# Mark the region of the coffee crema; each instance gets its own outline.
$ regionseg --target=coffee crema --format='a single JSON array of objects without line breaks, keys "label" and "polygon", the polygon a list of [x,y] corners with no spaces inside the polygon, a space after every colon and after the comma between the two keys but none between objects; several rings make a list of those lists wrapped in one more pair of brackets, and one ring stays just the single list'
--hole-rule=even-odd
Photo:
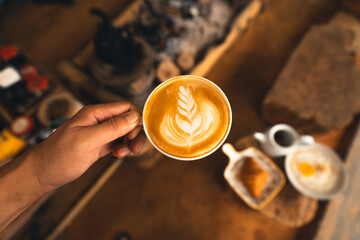
[{"label": "coffee crema", "polygon": [[148,99],[144,109],[143,117],[145,130],[148,136],[155,146],[165,153],[180,158],[197,158],[203,156],[217,148],[225,139],[230,129],[231,121],[231,109],[226,97],[222,91],[213,83],[200,77],[190,76],[179,76],[165,82],[155,89]]}]

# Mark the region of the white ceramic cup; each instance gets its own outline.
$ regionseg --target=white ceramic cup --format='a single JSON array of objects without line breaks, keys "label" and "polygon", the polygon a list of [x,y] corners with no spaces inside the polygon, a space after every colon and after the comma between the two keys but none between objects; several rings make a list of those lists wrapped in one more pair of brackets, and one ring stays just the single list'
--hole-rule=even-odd
[{"label": "white ceramic cup", "polygon": [[292,127],[286,124],[277,124],[272,127],[263,133],[257,132],[253,135],[260,143],[262,149],[268,156],[273,157],[281,157],[286,155],[292,151],[296,148],[301,145],[310,145],[314,143],[313,137],[306,135],[299,135],[296,130]]},{"label": "white ceramic cup", "polygon": [[[201,159],[208,156],[213,153],[222,146],[222,145],[225,141],[230,131],[232,123],[232,112],[231,108],[230,103],[224,92],[216,84],[209,80],[205,78],[197,76],[189,75],[184,75],[181,77],[185,77],[198,78],[204,80],[217,88],[221,93],[223,98],[225,99],[229,109],[230,117],[229,123],[229,127],[223,139],[222,140],[215,148],[203,155],[191,158],[186,158],[175,156],[166,152],[162,150],[152,141],[146,125],[146,122],[143,114],[143,118],[142,121],[144,130],[146,135],[148,139],[155,148],[163,154],[171,158],[179,160],[188,161],[196,160]],[[148,97],[145,103],[144,107],[143,112],[145,112],[149,99],[151,98],[156,91],[158,89],[167,82],[175,79],[179,77],[180,76],[178,76],[169,79],[157,86],[151,93]]]}]

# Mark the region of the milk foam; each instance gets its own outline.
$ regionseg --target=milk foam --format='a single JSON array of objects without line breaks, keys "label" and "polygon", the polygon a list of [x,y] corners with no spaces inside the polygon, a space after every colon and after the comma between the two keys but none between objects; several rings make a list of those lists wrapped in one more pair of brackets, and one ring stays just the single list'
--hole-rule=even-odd
[{"label": "milk foam", "polygon": [[212,102],[203,100],[199,101],[194,100],[192,92],[190,88],[182,86],[180,86],[178,90],[177,109],[177,113],[166,113],[160,124],[160,135],[170,144],[177,146],[186,147],[189,149],[194,145],[204,141],[213,134],[219,125],[219,110],[214,106]]}]

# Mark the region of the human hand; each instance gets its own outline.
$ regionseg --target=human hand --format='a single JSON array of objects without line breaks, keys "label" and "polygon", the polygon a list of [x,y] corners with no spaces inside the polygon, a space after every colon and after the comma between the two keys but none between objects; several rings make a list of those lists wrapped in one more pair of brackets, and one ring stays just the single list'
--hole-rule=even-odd
[{"label": "human hand", "polygon": [[81,176],[95,161],[111,152],[115,157],[122,158],[131,152],[139,154],[146,139],[141,126],[138,125],[141,119],[139,109],[132,104],[127,102],[120,102],[97,105],[87,106],[80,110],[77,114],[62,125],[44,141],[37,146],[30,154],[36,175],[40,184],[46,191],[50,191],[74,180]]}]

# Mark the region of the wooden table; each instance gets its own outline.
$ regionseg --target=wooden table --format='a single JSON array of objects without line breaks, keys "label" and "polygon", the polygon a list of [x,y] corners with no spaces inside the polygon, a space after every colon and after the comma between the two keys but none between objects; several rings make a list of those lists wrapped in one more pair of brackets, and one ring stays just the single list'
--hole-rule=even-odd
[{"label": "wooden table", "polygon": [[[261,214],[248,208],[231,190],[222,177],[222,173],[227,163],[226,157],[219,151],[208,158],[193,162],[181,162],[162,157],[154,168],[147,170],[141,169],[133,164],[124,164],[61,235],[58,239],[112,239],[118,231],[126,230],[136,239],[294,239],[298,236],[308,239],[314,234],[314,230],[303,232],[297,228],[291,228],[272,220]],[[254,23],[253,27],[230,48],[207,75],[209,79],[213,80],[223,88],[233,106],[234,124],[228,140],[233,143],[242,137],[266,128],[260,117],[260,104],[264,95],[271,85],[290,54],[308,28],[313,24],[328,19],[338,6],[329,0],[308,2],[299,0],[294,1],[272,0],[264,12]],[[37,212],[34,218],[20,230],[14,239],[41,239],[48,234],[92,183],[111,163],[111,159],[105,159],[96,163],[82,178],[58,190]],[[45,63],[46,55],[37,58]],[[40,10],[46,13],[46,7]],[[39,39],[31,40],[37,43]],[[8,42],[16,38],[9,38]],[[34,10],[31,15],[36,15]],[[62,33],[67,33],[63,28]],[[32,54],[36,55],[35,49]]]},{"label": "wooden table", "polygon": [[[107,238],[111,238],[119,231],[123,230],[127,231],[136,239],[150,239],[155,236],[160,239],[294,239],[297,233],[297,229],[287,227],[266,217],[261,214],[250,209],[234,194],[223,179],[222,172],[228,162],[220,151],[203,160],[189,163],[179,162],[163,157],[153,169],[146,171],[140,171],[133,166],[125,165],[118,171],[74,221],[61,235],[60,239],[90,238],[96,236]],[[230,48],[210,72],[207,77],[220,85],[228,96],[233,106],[234,120],[234,125],[229,137],[229,142],[234,142],[242,136],[249,134],[256,130],[262,130],[266,127],[259,117],[259,103],[298,40],[309,25],[316,21],[320,11],[329,12],[323,5],[319,4],[315,9],[313,5],[282,5],[281,9],[274,6],[281,1],[274,1],[274,5],[270,5],[242,38],[237,40],[236,45]],[[292,21],[294,12],[297,12],[299,6],[306,9],[301,16]],[[273,34],[274,29],[270,26],[277,26],[277,31],[287,33],[281,36]],[[103,225],[96,219],[101,219],[108,224]],[[128,189],[131,184],[136,189]],[[109,206],[100,210],[99,206]]]}]

